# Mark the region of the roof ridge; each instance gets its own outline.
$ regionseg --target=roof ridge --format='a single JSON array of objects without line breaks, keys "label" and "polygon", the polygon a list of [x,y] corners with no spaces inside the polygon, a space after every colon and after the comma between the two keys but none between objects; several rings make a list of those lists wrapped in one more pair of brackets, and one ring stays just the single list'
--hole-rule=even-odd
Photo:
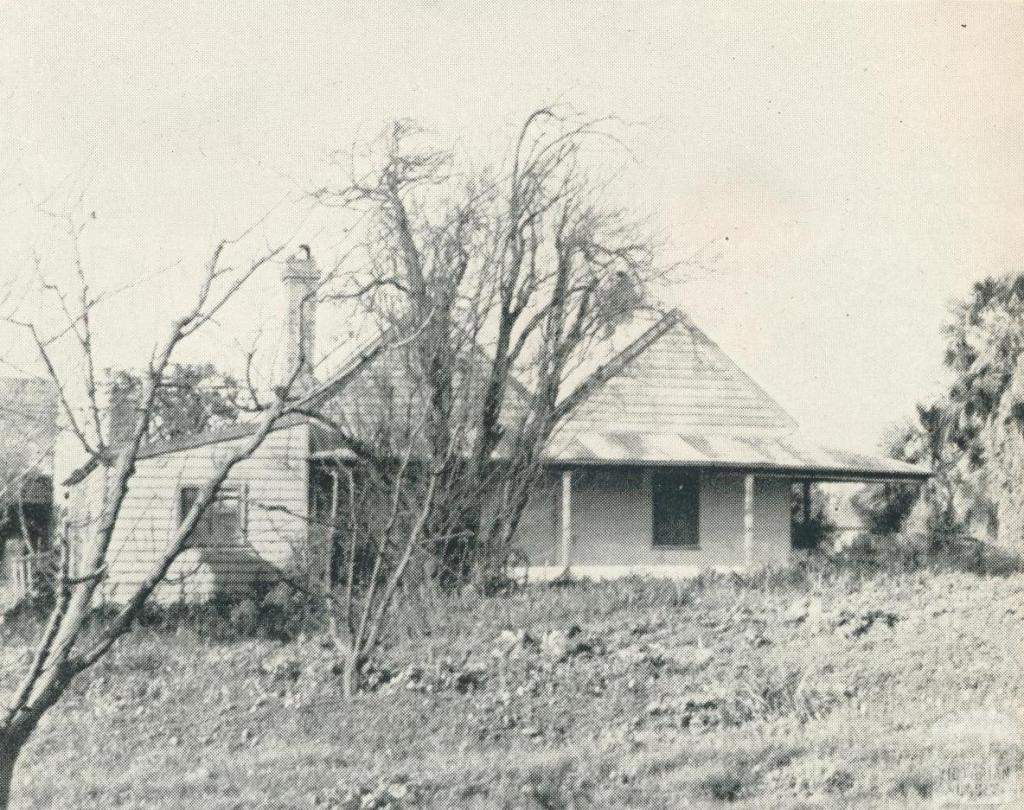
[{"label": "roof ridge", "polygon": [[[193,449],[211,444],[243,438],[254,432],[259,426],[258,422],[250,421],[243,421],[232,424],[202,430],[168,439],[158,439],[140,446],[137,456],[140,460],[189,449]],[[292,412],[277,419],[271,429],[273,431],[295,427],[308,422],[308,417],[301,413]]]},{"label": "roof ridge", "polygon": [[[301,399],[301,405],[306,406],[330,393],[331,389],[348,379],[351,375],[360,370],[379,353],[397,348],[397,344],[388,344],[385,339],[399,328],[393,325],[387,327],[374,337],[352,351],[345,359],[339,368],[326,380],[318,385]],[[509,382],[519,395],[525,397],[531,396],[530,390],[514,371],[510,369],[507,376]],[[489,363],[493,362],[493,357],[478,340],[471,337],[471,350]]]},{"label": "roof ridge", "polygon": [[600,365],[562,400],[560,407],[563,412],[559,415],[563,418],[585,401],[611,379],[617,376],[652,345],[674,327],[680,323],[686,323],[687,316],[678,308],[671,308],[654,324],[605,363]]},{"label": "roof ridge", "polygon": [[685,313],[679,311],[681,322],[685,324],[693,337],[700,340],[706,348],[713,350],[728,366],[730,371],[738,376],[747,384],[763,397],[764,401],[781,417],[787,422],[794,431],[800,428],[800,423],[755,380],[746,372],[702,329]]}]

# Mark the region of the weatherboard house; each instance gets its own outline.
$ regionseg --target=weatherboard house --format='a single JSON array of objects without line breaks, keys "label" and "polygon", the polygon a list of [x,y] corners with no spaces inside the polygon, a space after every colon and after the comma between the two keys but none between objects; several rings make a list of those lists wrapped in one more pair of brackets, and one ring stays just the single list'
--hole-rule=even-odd
[{"label": "weatherboard house", "polygon": [[[532,579],[552,578],[568,571],[577,576],[610,577],[632,574],[679,577],[710,569],[740,571],[786,565],[794,545],[793,498],[804,498],[811,482],[923,481],[930,475],[926,469],[886,458],[824,448],[800,435],[795,421],[681,311],[673,310],[644,325],[629,342],[604,359],[599,383],[580,381],[590,389],[558,426],[544,456],[546,475],[526,511],[516,538]],[[340,456],[317,422],[294,415],[281,421],[255,453],[235,467],[188,549],[180,556],[163,589],[165,599],[178,594],[197,599],[242,588],[291,564],[299,550],[308,547],[317,522],[312,515],[318,467]],[[111,545],[106,586],[112,599],[143,577],[160,554],[225,449],[245,440],[252,427],[240,425],[144,448]],[[345,363],[329,379],[313,384],[311,398],[327,411],[368,408],[358,393],[370,391],[369,378],[390,373],[386,351],[370,364]],[[292,258],[283,276],[291,304],[287,336],[289,356],[313,356],[312,313],[298,314],[317,275],[309,258]],[[64,504],[69,522],[84,528],[101,507],[106,492],[102,466],[72,482],[61,476],[58,456],[56,503]],[[76,467],[71,458],[62,465],[66,472]]]}]

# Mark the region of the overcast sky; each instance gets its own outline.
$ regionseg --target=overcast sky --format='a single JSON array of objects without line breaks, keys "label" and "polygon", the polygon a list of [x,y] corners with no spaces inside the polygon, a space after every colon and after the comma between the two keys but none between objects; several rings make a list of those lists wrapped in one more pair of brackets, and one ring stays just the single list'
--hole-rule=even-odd
[{"label": "overcast sky", "polygon": [[[389,118],[414,116],[482,164],[494,155],[529,111],[548,102],[567,103],[590,115],[619,115],[638,161],[624,177],[642,214],[650,216],[681,256],[703,247],[714,272],[698,274],[668,293],[813,434],[840,446],[870,450],[888,424],[910,413],[914,402],[935,392],[941,379],[941,328],[949,301],[982,275],[1021,269],[1024,229],[1024,5],[696,5],[652,2],[474,2],[199,4],[64,4],[0,3],[0,274],[22,274],[34,251],[45,260],[57,261],[38,208],[58,207],[70,189],[84,188],[95,217],[83,242],[86,264],[103,287],[148,279],[120,295],[103,349],[111,363],[135,361],[153,339],[150,329],[180,306],[183,281],[220,236],[229,236],[323,173],[325,154],[375,132]],[[279,311],[277,277],[271,272],[244,302],[250,325]],[[28,353],[14,332],[0,331],[1,374],[26,366]],[[297,220],[322,255],[337,247],[321,214]]]}]

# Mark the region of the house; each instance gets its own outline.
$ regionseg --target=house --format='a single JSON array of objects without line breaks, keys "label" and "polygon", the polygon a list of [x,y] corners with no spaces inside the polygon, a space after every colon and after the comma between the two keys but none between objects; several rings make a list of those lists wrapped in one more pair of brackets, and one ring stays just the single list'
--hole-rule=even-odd
[{"label": "house", "polygon": [[57,432],[57,390],[50,380],[26,377],[0,377],[0,606],[32,585],[35,554],[49,547],[53,488],[52,480],[53,447]]},{"label": "house", "polygon": [[[926,469],[890,459],[824,448],[801,436],[793,419],[684,314],[674,309],[650,323],[602,364],[603,373],[577,382],[585,395],[557,428],[544,456],[545,478],[532,498],[516,538],[533,578],[550,578],[568,569],[581,576],[617,576],[633,572],[663,576],[686,576],[705,569],[743,570],[787,564],[793,543],[791,498],[795,486],[818,481],[922,481],[930,475]],[[237,465],[199,533],[206,539],[183,553],[164,588],[165,596],[201,597],[242,587],[293,560],[311,542],[311,502],[317,466],[338,453],[321,425],[303,416],[284,419],[252,457]],[[243,425],[145,448],[126,499],[108,564],[110,594],[139,580],[159,554],[220,456],[250,433]],[[355,358],[322,384],[309,379],[309,396],[322,409],[356,418],[358,410],[374,409],[370,380],[375,375],[400,375],[385,352],[368,365]],[[292,257],[283,276],[291,300],[287,356],[313,357],[312,313],[297,317],[318,277],[309,257]],[[59,493],[82,526],[97,512],[104,493],[102,468]]]}]

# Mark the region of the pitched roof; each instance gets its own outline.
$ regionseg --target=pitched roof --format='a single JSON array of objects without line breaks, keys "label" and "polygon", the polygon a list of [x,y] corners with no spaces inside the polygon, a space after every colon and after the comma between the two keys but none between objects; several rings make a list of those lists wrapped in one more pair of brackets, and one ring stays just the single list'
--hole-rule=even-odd
[{"label": "pitched roof", "polygon": [[[191,449],[217,443],[245,438],[255,431],[257,424],[253,422],[245,422],[183,436],[152,442],[141,447],[137,457],[143,459],[183,450]],[[275,424],[271,432],[289,428],[309,421],[307,416],[293,414],[281,418]]]},{"label": "pitched roof", "polygon": [[[680,310],[671,310],[587,374],[563,399],[572,406],[550,442],[546,458],[551,464],[665,465],[765,471],[830,480],[862,480],[925,479],[931,474],[926,468],[886,458],[824,447],[797,433],[797,422]],[[416,398],[401,351],[392,349],[379,337],[353,353],[336,373],[308,395],[304,401],[359,434],[360,426],[372,426]],[[143,457],[239,438],[253,430],[246,424],[146,447]],[[519,381],[514,380],[508,405],[514,410],[528,393]],[[471,386],[479,381],[471,363],[466,372]],[[322,454],[336,452],[329,444],[316,447]],[[304,419],[297,415],[281,423],[280,428]]]},{"label": "pitched roof", "polygon": [[674,309],[588,378],[570,397],[582,394],[552,439],[547,456],[550,463],[691,466],[770,471],[840,480],[924,479],[930,474],[926,468],[889,459],[823,447],[798,433],[798,423],[682,312]]},{"label": "pitched roof", "polygon": [[[38,378],[22,378],[0,377],[0,490],[6,489],[12,480],[23,478],[27,480],[51,474],[53,461],[53,445],[57,435],[57,390],[50,380]],[[0,491],[0,499],[6,493]]]},{"label": "pitched roof", "polygon": [[[567,418],[560,432],[567,434],[595,431],[633,430],[646,433],[696,433],[715,432],[769,436],[792,433],[798,424],[681,311],[674,309],[580,385],[593,387]],[[608,377],[602,384],[592,385],[592,380]]]},{"label": "pitched roof", "polygon": [[[430,394],[425,383],[416,379],[419,375],[408,354],[410,350],[402,340],[390,340],[386,334],[356,353],[357,363],[345,362],[340,372],[320,386],[307,399],[310,409],[315,410],[356,438],[381,437],[381,428],[394,428],[395,440],[404,432],[418,433],[410,415],[424,413]],[[452,405],[453,410],[474,408],[481,403],[491,368],[491,357],[479,343],[467,343],[467,351],[457,353],[453,382],[457,394]],[[530,394],[520,380],[510,375],[501,416],[506,425],[514,423],[522,415]],[[317,444],[320,451],[334,450],[338,442],[322,434]],[[471,424],[457,415],[452,420],[454,425]],[[406,440],[414,440],[408,434]]]},{"label": "pitched roof", "polygon": [[[393,330],[388,330],[364,342],[343,360],[327,379],[304,394],[297,406],[302,412],[292,414],[278,421],[275,430],[309,422],[315,428],[314,441],[317,452],[337,453],[337,441],[330,436],[324,422],[307,414],[315,413],[344,428],[350,435],[363,438],[374,435],[382,425],[407,417],[411,403],[425,401],[426,392],[410,380],[410,368],[402,341],[394,339]],[[252,433],[255,427],[254,422],[243,422],[231,426],[147,444],[139,452],[139,459],[148,458],[242,438]],[[488,356],[482,347],[477,346],[465,368],[456,374],[456,386],[462,381],[479,395],[485,378]],[[529,394],[519,380],[511,378],[506,403],[505,419],[514,419]],[[92,470],[83,468],[82,474],[64,483],[75,484]]]},{"label": "pitched roof", "polygon": [[[220,428],[198,432],[191,435],[150,442],[140,448],[138,458],[143,459],[238,439],[251,435],[258,425],[254,422],[248,421]],[[376,357],[382,346],[383,335],[366,342],[348,356],[326,381],[317,385],[302,397],[299,407],[314,406],[323,400],[330,392]],[[275,431],[311,422],[310,417],[301,413],[293,413],[278,420],[273,429]],[[92,465],[82,469],[81,473],[65,481],[66,485],[78,483],[95,467],[95,460]]]}]

